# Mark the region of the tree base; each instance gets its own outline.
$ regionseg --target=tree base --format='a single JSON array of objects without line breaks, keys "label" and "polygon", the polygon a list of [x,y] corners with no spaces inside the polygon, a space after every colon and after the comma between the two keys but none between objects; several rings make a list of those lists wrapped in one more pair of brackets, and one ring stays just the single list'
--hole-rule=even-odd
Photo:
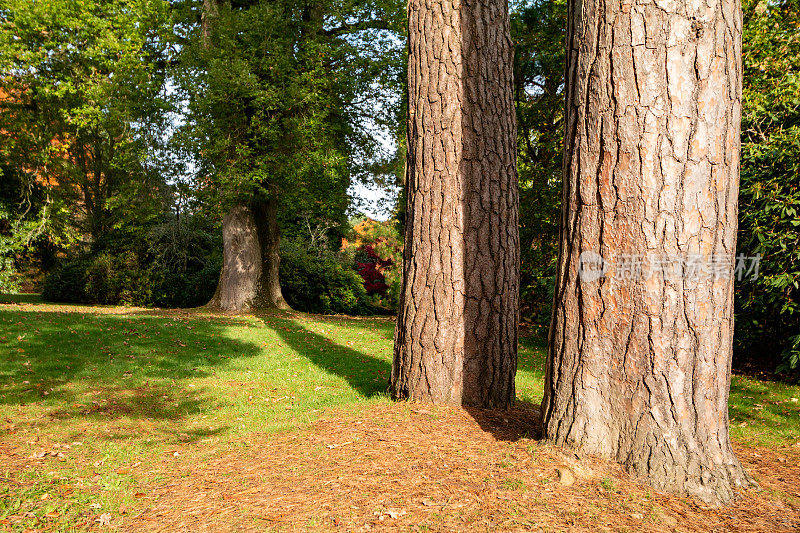
[{"label": "tree base", "polygon": [[248,205],[240,204],[233,207],[223,220],[223,266],[215,294],[205,307],[224,312],[244,312],[262,309],[291,309],[283,297],[279,282],[279,240],[280,236],[277,224],[277,203],[273,200]]},{"label": "tree base", "polygon": [[[673,447],[668,444],[665,435],[649,434],[636,449],[629,447],[627,452],[608,453],[608,446],[599,445],[597,438],[577,438],[573,434],[569,439],[547,436],[547,426],[545,426],[545,440],[553,445],[570,447],[587,454],[618,462],[633,476],[653,487],[657,491],[693,497],[710,506],[727,505],[739,497],[739,492],[748,488],[758,488],[757,483],[746,472],[728,444],[726,452],[718,449],[711,452],[705,449],[703,455],[695,443],[693,452],[689,452],[686,446]],[[673,439],[673,442],[686,441],[686,439]]]}]

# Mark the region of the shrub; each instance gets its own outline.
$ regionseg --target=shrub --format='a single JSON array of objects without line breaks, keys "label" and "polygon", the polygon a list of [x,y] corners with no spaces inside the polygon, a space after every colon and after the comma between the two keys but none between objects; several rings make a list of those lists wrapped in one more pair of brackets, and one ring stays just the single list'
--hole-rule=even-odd
[{"label": "shrub", "polygon": [[184,217],[181,221],[177,217],[151,228],[145,241],[134,250],[124,246],[109,247],[74,259],[51,271],[46,277],[42,297],[50,301],[97,304],[177,307],[194,307],[206,303],[212,296],[217,284],[221,263],[219,255],[220,245],[218,235],[204,222],[193,217]]},{"label": "shrub", "polygon": [[221,259],[214,257],[209,259],[203,267],[198,270],[179,272],[164,270],[153,271],[152,304],[161,307],[180,307],[184,308],[201,306],[205,304],[211,299],[218,283],[221,267]]},{"label": "shrub", "polygon": [[316,313],[373,314],[374,310],[364,287],[362,278],[352,268],[349,263],[342,260],[335,253],[321,249],[309,249],[305,246],[296,242],[284,241],[281,247],[281,256],[280,275],[283,294],[290,306],[297,310]]},{"label": "shrub", "polygon": [[383,259],[377,255],[372,245],[364,245],[356,251],[355,258],[355,266],[358,273],[363,280],[364,287],[369,295],[377,294],[385,297],[389,288],[382,270],[390,267],[393,263],[391,259]]},{"label": "shrub", "polygon": [[148,235],[148,247],[152,284],[152,304],[164,307],[195,307],[207,303],[211,298],[218,282],[222,261],[220,253],[222,245],[218,234],[209,225],[207,220],[195,216],[191,217],[176,218],[152,228]]},{"label": "shrub", "polygon": [[738,252],[750,256],[760,254],[763,259],[757,278],[746,277],[736,283],[735,364],[740,362],[762,370],[778,370],[796,376],[800,373],[800,257],[798,250],[800,236],[800,105],[800,34],[786,30],[800,25],[800,13],[783,2],[772,3],[748,0],[743,3],[744,29],[741,172],[739,211]]},{"label": "shrub", "polygon": [[43,285],[42,298],[46,301],[76,303],[87,303],[86,286],[86,274],[87,266],[86,261],[79,259],[64,264],[51,271],[46,277]]},{"label": "shrub", "polygon": [[131,253],[118,255],[103,253],[93,256],[82,257],[65,263],[50,272],[45,278],[42,296],[45,301],[72,303],[147,306],[153,305],[165,307],[194,307],[204,304],[211,298],[219,276],[220,262],[212,259],[199,269],[178,272],[143,266],[138,257]]},{"label": "shrub", "polygon": [[57,302],[120,305],[131,305],[144,306],[150,304],[151,288],[149,271],[140,266],[135,256],[131,254],[115,255],[103,253],[92,256],[84,256],[63,264],[50,272],[45,279],[42,296],[45,300]]},{"label": "shrub", "polygon": [[344,242],[341,254],[351,257],[351,263],[362,278],[366,291],[373,297],[375,310],[384,313],[394,313],[397,309],[402,279],[402,239],[398,230],[392,222],[379,222],[368,219],[354,225],[352,232]]}]

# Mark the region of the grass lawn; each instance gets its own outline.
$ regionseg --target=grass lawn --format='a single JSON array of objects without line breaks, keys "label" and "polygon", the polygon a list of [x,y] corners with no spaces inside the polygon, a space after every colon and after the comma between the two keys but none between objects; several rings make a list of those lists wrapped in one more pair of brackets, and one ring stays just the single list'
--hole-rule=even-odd
[{"label": "grass lawn", "polygon": [[[421,411],[408,404],[391,404],[386,395],[392,352],[393,321],[383,318],[368,319],[271,313],[255,316],[220,316],[197,311],[166,311],[43,304],[33,295],[0,296],[0,459],[0,530],[82,530],[102,527],[139,529],[134,518],[157,506],[157,496],[182,477],[198,477],[201,465],[229,465],[234,457],[253,457],[255,442],[287,446],[301,435],[307,442],[292,445],[297,450],[329,432],[350,431],[346,424],[383,424],[382,420],[414,421],[473,425],[479,439],[483,415],[462,419],[460,414],[446,410]],[[800,447],[800,387],[734,376],[730,402],[732,432],[736,442],[751,449],[792,450]],[[522,338],[516,387],[521,406],[537,403],[541,400],[545,349],[541,339]],[[800,496],[774,489],[768,496],[796,512]],[[522,489],[528,481],[510,475],[497,480],[497,491]],[[523,450],[540,446],[523,432],[512,441]],[[261,528],[294,529],[298,525],[266,521]],[[597,490],[606,494],[615,483],[604,477]],[[782,462],[800,467],[789,451]],[[306,528],[321,527],[312,515]],[[339,446],[335,442],[321,447],[322,453]],[[277,458],[280,469],[293,462]],[[378,514],[377,527],[389,524]],[[387,520],[401,519],[389,512]],[[445,521],[453,516],[439,513]]]}]

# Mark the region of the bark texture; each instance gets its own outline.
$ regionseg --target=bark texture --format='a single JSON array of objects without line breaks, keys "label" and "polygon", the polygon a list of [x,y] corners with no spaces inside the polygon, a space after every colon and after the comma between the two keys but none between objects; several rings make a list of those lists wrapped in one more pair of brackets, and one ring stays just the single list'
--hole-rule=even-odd
[{"label": "bark texture", "polygon": [[517,345],[519,258],[517,174],[515,165],[516,129],[512,93],[512,51],[506,0],[411,0],[408,7],[409,29],[407,204],[403,283],[395,336],[392,388],[394,398],[489,407],[506,407],[513,403]]},{"label": "bark texture", "polygon": [[[567,39],[567,85],[563,207],[561,242],[542,411],[546,438],[617,460],[659,489],[693,495],[711,503],[727,503],[749,480],[732,451],[728,431],[728,402],[733,324],[732,274],[736,235],[741,105],[741,13],[738,0],[677,1],[570,0]],[[730,278],[706,279],[647,272],[653,261],[645,259],[645,275],[623,275],[622,261],[627,254],[635,258],[692,258],[723,260],[723,272]],[[599,253],[614,272],[602,277],[579,275],[580,253]]]},{"label": "bark texture", "polygon": [[277,203],[274,199],[263,202],[256,202],[250,205],[240,204],[233,207],[223,220],[223,265],[217,289],[207,307],[232,312],[237,312],[267,308],[290,309],[283,297],[279,281],[280,254],[279,256],[280,234],[277,218]]}]

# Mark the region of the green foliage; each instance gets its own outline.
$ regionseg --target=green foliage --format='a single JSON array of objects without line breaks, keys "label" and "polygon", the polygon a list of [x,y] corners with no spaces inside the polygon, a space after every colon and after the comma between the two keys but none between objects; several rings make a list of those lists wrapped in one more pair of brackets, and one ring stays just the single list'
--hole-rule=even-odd
[{"label": "green foliage", "polygon": [[387,92],[394,64],[402,54],[401,44],[393,42],[390,30],[399,18],[398,2],[359,3],[326,1],[312,3],[281,1],[207,2],[215,7],[206,14],[207,26],[194,25],[177,76],[188,104],[188,119],[181,133],[182,142],[198,161],[198,172],[205,185],[200,192],[213,204],[226,209],[230,204],[260,196],[279,198],[284,220],[302,214],[343,225],[349,200],[347,191],[352,179],[362,176],[378,150],[376,138],[364,127],[365,103]]},{"label": "green foliage", "polygon": [[218,228],[209,225],[209,221],[201,215],[172,218],[168,221],[152,228],[147,237],[148,250],[147,255],[152,287],[151,304],[162,307],[195,307],[203,305],[210,300],[218,282],[222,263],[220,238]]},{"label": "green foliage", "polygon": [[206,303],[212,295],[219,276],[220,261],[210,260],[200,268],[181,272],[159,268],[155,265],[146,266],[135,254],[129,252],[117,255],[106,252],[67,262],[52,270],[45,278],[42,294],[44,300],[54,302],[143,306],[182,307],[194,307]]},{"label": "green foliage", "polygon": [[551,310],[558,246],[558,224],[560,208],[562,139],[563,135],[563,103],[564,43],[566,23],[566,2],[562,0],[534,0],[517,3],[511,17],[511,31],[515,46],[515,98],[518,128],[518,162],[520,207],[521,272],[521,297],[525,316],[541,322],[547,321]]},{"label": "green foliage", "polygon": [[0,165],[0,291],[13,292],[19,288],[25,271],[31,267],[48,268],[53,264],[55,250],[74,241],[74,235],[65,227],[57,223],[64,219],[58,212],[64,209],[63,204],[48,200],[43,187],[34,181],[25,173],[6,165]]},{"label": "green foliage", "polygon": [[284,241],[281,248],[280,278],[284,297],[292,308],[302,311],[322,314],[339,313],[357,315],[370,314],[374,313],[371,301],[368,297],[361,277],[352,269],[352,263],[343,260],[333,252],[321,249],[309,249],[305,244],[288,241]]},{"label": "green foliage", "polygon": [[68,226],[95,247],[109,230],[127,225],[128,220],[142,221],[161,211],[159,196],[165,177],[153,156],[163,134],[170,106],[165,89],[164,65],[169,51],[169,2],[165,0],[50,0],[42,3],[25,0],[0,0],[0,157],[14,168],[26,170],[28,178],[44,188],[47,205],[53,204],[46,226]]},{"label": "green foliage", "polygon": [[743,58],[744,72],[739,233],[739,252],[748,255],[761,254],[760,274],[757,280],[746,279],[737,284],[737,302],[736,344],[737,352],[773,365],[777,364],[776,355],[783,353],[782,371],[800,371],[800,273],[800,1],[784,0],[770,3],[747,0],[743,3],[744,17]]},{"label": "green foliage", "polygon": [[151,294],[148,271],[140,267],[135,257],[130,254],[120,255],[112,255],[108,253],[102,253],[97,255],[80,258],[66,263],[53,270],[45,279],[42,295],[45,300],[56,302],[83,303],[117,305],[132,305],[143,306],[149,303]]},{"label": "green foliage", "polygon": [[86,291],[86,274],[87,266],[84,261],[78,260],[65,263],[60,266],[49,273],[45,279],[42,291],[42,297],[45,301],[58,302],[83,303],[87,300]]}]

